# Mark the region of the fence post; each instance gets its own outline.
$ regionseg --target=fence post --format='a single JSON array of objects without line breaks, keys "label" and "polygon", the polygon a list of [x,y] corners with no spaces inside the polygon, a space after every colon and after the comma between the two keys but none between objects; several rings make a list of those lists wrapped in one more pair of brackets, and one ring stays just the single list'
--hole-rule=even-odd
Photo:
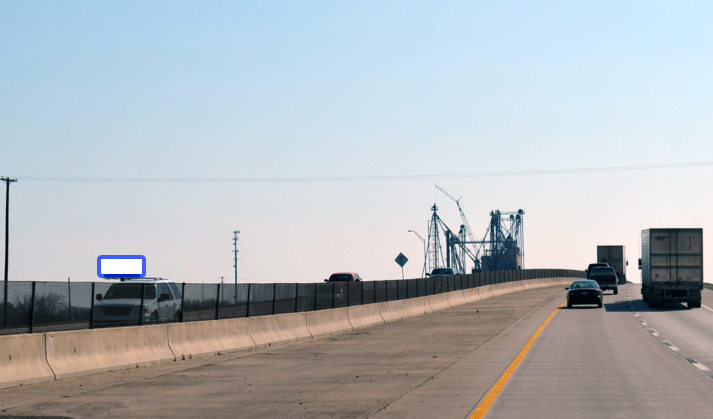
[{"label": "fence post", "polygon": [[299,312],[298,308],[299,304],[299,284],[295,284],[295,312]]},{"label": "fence post", "polygon": [[331,308],[334,308],[335,306],[335,282],[332,282],[332,299],[332,303]]},{"label": "fence post", "polygon": [[247,295],[246,302],[246,317],[249,317],[250,299],[250,283],[248,283]]},{"label": "fence post", "polygon": [[216,318],[214,319],[218,320],[220,317],[219,318],[220,304],[220,294],[221,284],[218,283],[217,286],[217,290],[216,309]]},{"label": "fence post", "polygon": [[180,321],[184,323],[185,309],[185,289],[186,283],[184,282],[182,283],[181,296],[181,317]]},{"label": "fence post", "polygon": [[143,325],[143,311],[145,300],[145,284],[143,283],[142,282],[140,290],[141,294],[141,303],[139,311],[139,325]]},{"label": "fence post", "polygon": [[91,284],[91,290],[90,319],[90,329],[94,329],[94,320],[95,300],[96,296],[95,295],[95,284],[93,281]]},{"label": "fence post", "polygon": [[70,324],[73,320],[72,308],[71,297],[71,290],[70,277],[68,277],[68,300],[69,314],[69,318]]},{"label": "fence post", "polygon": [[9,290],[8,289],[8,281],[4,281],[3,305],[3,328],[7,328],[8,320],[8,311],[7,307],[8,295]]},{"label": "fence post", "polygon": [[29,325],[30,323],[29,333],[33,333],[34,325],[34,313],[35,297],[36,283],[37,282],[33,281],[31,287],[31,296],[29,312]]}]

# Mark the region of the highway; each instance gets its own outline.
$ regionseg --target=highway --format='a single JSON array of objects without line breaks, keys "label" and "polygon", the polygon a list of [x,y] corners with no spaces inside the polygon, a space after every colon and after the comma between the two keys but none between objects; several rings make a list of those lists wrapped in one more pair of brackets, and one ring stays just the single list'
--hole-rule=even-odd
[{"label": "highway", "polygon": [[[167,417],[414,418],[470,418],[543,323],[550,318],[484,416],[488,418],[669,418],[673,417],[710,418],[713,407],[713,337],[713,312],[704,307],[692,310],[676,303],[650,310],[641,300],[638,284],[621,285],[619,295],[606,294],[603,309],[585,307],[561,308],[565,298],[564,287],[550,287],[501,296],[419,317],[319,339],[130,370],[0,390],[0,415],[23,415],[81,417]],[[703,305],[713,308],[713,291],[704,290]]]},{"label": "highway", "polygon": [[[705,363],[713,360],[713,345],[703,346],[713,338],[713,313],[702,308],[691,310],[680,304],[668,304],[659,309],[649,309],[641,299],[638,283],[620,286],[622,293],[605,296],[604,310],[580,308],[562,309],[545,330],[491,408],[487,418],[549,418],[554,417],[605,418],[710,418],[713,414],[713,378]],[[704,303],[713,301],[713,292],[705,290]],[[692,359],[703,362],[694,367]]]}]

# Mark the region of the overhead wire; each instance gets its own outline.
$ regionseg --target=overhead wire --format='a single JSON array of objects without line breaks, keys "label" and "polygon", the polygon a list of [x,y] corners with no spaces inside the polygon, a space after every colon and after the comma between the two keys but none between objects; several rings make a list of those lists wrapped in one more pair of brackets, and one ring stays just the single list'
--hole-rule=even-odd
[{"label": "overhead wire", "polygon": [[42,176],[12,176],[19,180],[32,181],[77,182],[109,182],[142,183],[278,183],[301,182],[336,182],[379,181],[468,178],[491,177],[524,176],[582,173],[645,170],[713,166],[713,161],[640,165],[579,168],[489,172],[437,174],[395,175],[363,176],[295,177],[231,178],[126,178],[104,177],[64,177]]}]

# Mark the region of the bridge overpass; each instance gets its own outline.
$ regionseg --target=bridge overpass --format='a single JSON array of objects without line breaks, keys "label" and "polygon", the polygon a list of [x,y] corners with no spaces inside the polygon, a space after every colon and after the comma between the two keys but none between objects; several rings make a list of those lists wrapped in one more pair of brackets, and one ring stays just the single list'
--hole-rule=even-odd
[{"label": "bridge overpass", "polygon": [[[198,356],[142,368],[85,376],[0,390],[0,415],[87,417],[127,416],[140,417],[275,417],[468,418],[484,413],[486,418],[551,417],[677,417],[708,418],[713,410],[713,315],[710,307],[713,291],[703,290],[703,308],[691,310],[680,304],[651,310],[641,301],[638,284],[621,285],[619,295],[605,295],[604,308],[563,308],[564,292],[562,284],[481,296],[472,302],[418,316],[403,315],[390,321],[331,334],[322,322],[324,334],[287,343],[265,343],[237,352]],[[492,401],[486,412],[477,410]],[[320,324],[312,323],[313,330],[319,330]]]}]

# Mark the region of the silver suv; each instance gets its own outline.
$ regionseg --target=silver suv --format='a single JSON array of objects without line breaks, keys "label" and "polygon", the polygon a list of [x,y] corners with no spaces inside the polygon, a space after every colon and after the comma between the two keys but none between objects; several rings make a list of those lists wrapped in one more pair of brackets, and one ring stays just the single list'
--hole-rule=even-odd
[{"label": "silver suv", "polygon": [[[96,325],[107,324],[154,324],[162,322],[170,322],[181,321],[182,296],[179,288],[174,282],[160,278],[145,278],[141,279],[128,279],[112,284],[104,294],[95,294],[94,321]],[[143,299],[141,292],[143,288]]]}]

